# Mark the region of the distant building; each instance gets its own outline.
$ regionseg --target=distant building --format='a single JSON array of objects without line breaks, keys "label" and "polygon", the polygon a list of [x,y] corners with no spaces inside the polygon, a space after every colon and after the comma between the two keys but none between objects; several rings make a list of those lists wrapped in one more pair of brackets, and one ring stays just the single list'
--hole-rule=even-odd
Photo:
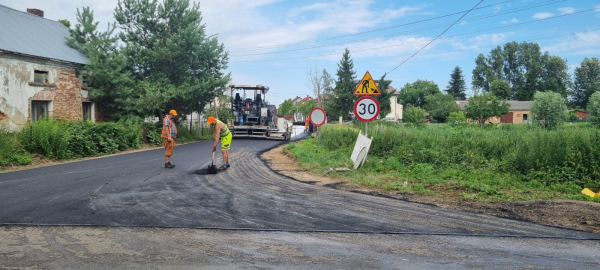
[{"label": "distant building", "polygon": [[310,100],[314,100],[313,98],[308,95],[307,96],[299,101],[298,104],[301,104],[306,102]]},{"label": "distant building", "polygon": [[88,60],[86,56],[69,47],[65,43],[65,38],[70,37],[69,29],[61,23],[44,18],[44,12],[37,9],[29,9],[24,12],[0,5],[0,125],[5,125],[12,129],[18,130],[26,126],[29,121],[34,122],[45,117],[70,120],[95,120],[96,113],[94,104],[89,100],[89,94],[86,90],[81,71]]},{"label": "distant building", "polygon": [[[532,123],[532,118],[531,107],[532,101],[523,101],[509,100],[507,101],[510,105],[509,113],[500,118],[495,117],[488,119],[488,122],[497,123]],[[468,104],[468,100],[459,100],[455,102],[460,106],[463,111],[466,104]]]}]

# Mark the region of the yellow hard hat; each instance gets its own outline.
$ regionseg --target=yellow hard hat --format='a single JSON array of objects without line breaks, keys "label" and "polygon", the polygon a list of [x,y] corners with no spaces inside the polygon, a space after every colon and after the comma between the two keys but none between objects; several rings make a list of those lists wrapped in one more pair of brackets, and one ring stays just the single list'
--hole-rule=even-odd
[{"label": "yellow hard hat", "polygon": [[215,117],[211,116],[209,117],[208,118],[208,122],[207,120],[208,124],[211,124],[216,120]]},{"label": "yellow hard hat", "polygon": [[169,114],[176,116],[177,116],[177,112],[174,110],[170,110]]}]

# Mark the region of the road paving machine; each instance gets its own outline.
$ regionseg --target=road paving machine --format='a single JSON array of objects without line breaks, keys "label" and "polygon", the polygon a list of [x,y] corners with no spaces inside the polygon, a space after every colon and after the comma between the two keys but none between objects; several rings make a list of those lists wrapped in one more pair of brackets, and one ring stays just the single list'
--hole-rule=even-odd
[{"label": "road paving machine", "polygon": [[[229,120],[227,124],[234,138],[262,138],[280,140],[289,140],[291,136],[291,130],[283,117],[278,117],[277,113],[277,109],[275,105],[271,105],[266,102],[265,97],[270,87],[259,85],[229,85],[231,92],[231,108],[233,112],[234,119]],[[253,93],[253,98],[246,98],[246,91]]]}]

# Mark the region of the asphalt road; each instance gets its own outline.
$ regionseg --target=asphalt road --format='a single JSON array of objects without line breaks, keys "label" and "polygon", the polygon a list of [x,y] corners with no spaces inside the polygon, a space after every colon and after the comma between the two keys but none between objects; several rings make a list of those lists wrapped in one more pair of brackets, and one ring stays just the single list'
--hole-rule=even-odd
[{"label": "asphalt road", "polygon": [[[243,228],[275,230],[326,231],[330,230],[376,232],[417,233],[413,236],[389,236],[381,244],[396,241],[422,241],[417,237],[455,237],[431,234],[454,234],[472,237],[471,245],[485,249],[484,244],[496,241],[517,241],[519,245],[502,244],[508,250],[524,245],[521,249],[530,252],[526,255],[546,259],[541,265],[549,264],[567,268],[583,268],[600,263],[597,255],[600,250],[598,241],[571,241],[567,246],[574,246],[560,252],[563,257],[548,261],[553,255],[554,247],[566,241],[559,239],[539,240],[545,237],[567,237],[600,238],[600,235],[563,228],[557,228],[473,213],[325,188],[298,182],[279,175],[268,169],[257,155],[261,152],[276,146],[281,142],[259,140],[234,140],[230,159],[233,167],[216,175],[205,175],[206,169],[210,163],[212,142],[206,141],[175,147],[172,163],[176,165],[175,169],[164,169],[164,150],[153,150],[10,173],[0,174],[0,224],[5,225],[4,232],[17,228],[8,225],[86,225],[120,227],[138,226],[192,228]],[[479,235],[523,235],[542,238],[510,240],[503,238],[484,238]],[[378,244],[368,242],[371,236],[367,233],[356,236],[366,239],[363,245],[367,247]],[[434,241],[427,247],[428,253],[443,247]],[[531,248],[529,241],[542,241],[539,249]],[[456,240],[445,244],[446,248],[457,247]],[[507,263],[511,257],[493,258]],[[259,232],[245,232],[252,236],[264,235]],[[304,243],[317,249],[318,242]],[[340,240],[339,249],[348,250]],[[6,247],[4,240],[0,240],[0,247]],[[296,234],[295,238],[302,239],[304,234]],[[275,235],[289,235],[271,232]],[[507,256],[500,251],[499,256]]]}]

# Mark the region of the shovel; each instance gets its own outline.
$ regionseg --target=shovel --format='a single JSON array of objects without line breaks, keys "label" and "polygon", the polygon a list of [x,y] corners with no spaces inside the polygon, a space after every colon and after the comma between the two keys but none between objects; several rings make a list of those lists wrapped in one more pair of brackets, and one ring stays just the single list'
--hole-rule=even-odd
[{"label": "shovel", "polygon": [[214,159],[215,153],[213,150],[212,155],[212,161],[211,165],[209,165],[207,170],[207,174],[217,174],[217,169],[215,164],[214,166]]}]

